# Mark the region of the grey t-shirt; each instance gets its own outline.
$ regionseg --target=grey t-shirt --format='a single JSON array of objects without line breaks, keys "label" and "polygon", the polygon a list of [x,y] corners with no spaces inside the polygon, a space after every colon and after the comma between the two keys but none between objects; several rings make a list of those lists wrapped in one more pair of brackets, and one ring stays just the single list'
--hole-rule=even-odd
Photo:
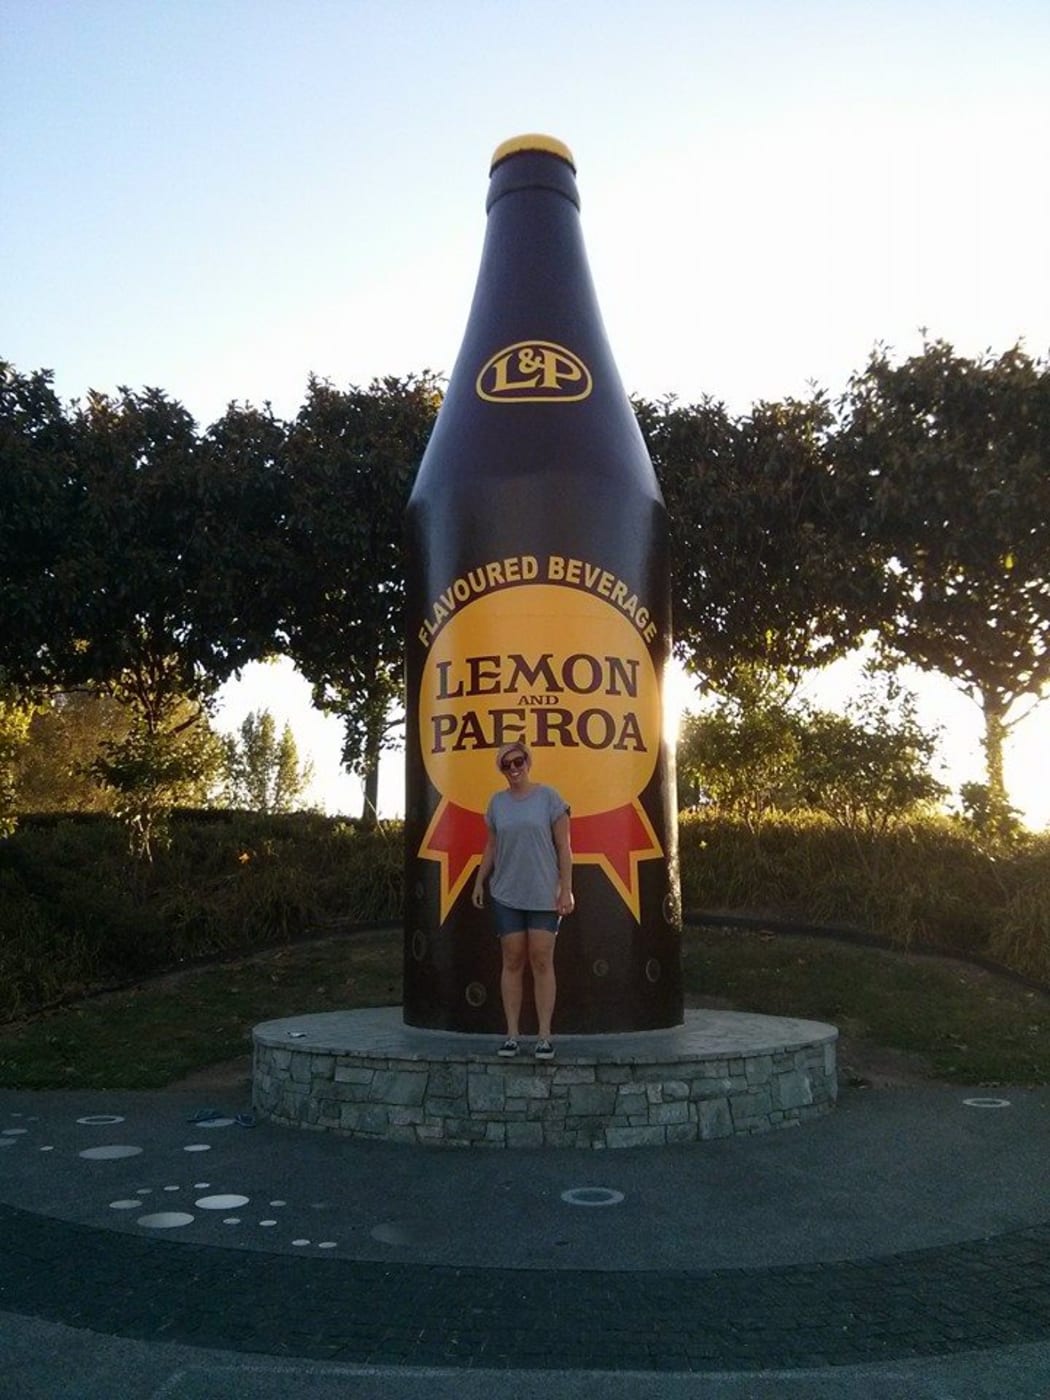
[{"label": "grey t-shirt", "polygon": [[555,910],[559,874],[558,859],[552,831],[554,823],[570,808],[554,788],[536,783],[525,797],[516,797],[508,790],[498,791],[489,801],[485,821],[496,839],[495,865],[490,880],[490,895],[503,904],[525,910]]}]

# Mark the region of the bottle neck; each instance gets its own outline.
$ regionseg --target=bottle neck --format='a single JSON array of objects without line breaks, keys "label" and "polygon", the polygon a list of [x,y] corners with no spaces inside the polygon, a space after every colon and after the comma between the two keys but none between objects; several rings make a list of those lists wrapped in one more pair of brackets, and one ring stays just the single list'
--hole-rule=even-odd
[{"label": "bottle neck", "polygon": [[526,151],[517,153],[500,163],[492,173],[486,205],[486,213],[504,196],[515,191],[534,190],[548,190],[563,196],[579,210],[580,200],[574,174],[571,167],[559,157],[547,153]]}]

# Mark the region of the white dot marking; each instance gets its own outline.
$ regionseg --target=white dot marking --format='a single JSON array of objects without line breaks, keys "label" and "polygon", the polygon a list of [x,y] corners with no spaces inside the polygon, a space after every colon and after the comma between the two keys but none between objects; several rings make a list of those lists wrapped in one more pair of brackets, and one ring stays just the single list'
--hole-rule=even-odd
[{"label": "white dot marking", "polygon": [[180,1212],[161,1212],[140,1217],[136,1223],[146,1228],[157,1229],[166,1229],[182,1227],[192,1222],[194,1218],[191,1214]]},{"label": "white dot marking", "polygon": [[589,1207],[601,1207],[619,1204],[624,1200],[624,1193],[611,1188],[593,1187],[580,1187],[570,1189],[561,1193],[561,1199],[571,1205]]}]

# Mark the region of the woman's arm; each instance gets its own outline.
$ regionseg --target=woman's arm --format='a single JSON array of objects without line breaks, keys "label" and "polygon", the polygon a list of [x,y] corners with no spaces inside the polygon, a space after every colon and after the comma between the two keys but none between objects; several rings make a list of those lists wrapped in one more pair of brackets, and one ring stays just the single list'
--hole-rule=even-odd
[{"label": "woman's arm", "polygon": [[559,915],[564,916],[572,913],[574,908],[574,897],[572,889],[572,855],[570,841],[570,818],[566,811],[553,824],[552,831],[558,859],[559,879],[556,895],[556,910]]},{"label": "woman's arm", "polygon": [[484,883],[494,866],[496,845],[494,836],[490,829],[480,865],[475,880],[472,893],[472,902],[475,907],[481,909],[484,905]]}]

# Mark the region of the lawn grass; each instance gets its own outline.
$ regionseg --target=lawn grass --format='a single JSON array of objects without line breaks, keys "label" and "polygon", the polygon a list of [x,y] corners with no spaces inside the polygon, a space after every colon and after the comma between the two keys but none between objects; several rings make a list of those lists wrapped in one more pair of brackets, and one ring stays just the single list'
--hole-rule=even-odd
[{"label": "lawn grass", "polygon": [[0,1028],[0,1086],[34,1088],[145,1089],[163,1087],[196,1070],[249,1053],[252,1026],[261,1021],[290,1015],[398,1003],[401,995],[401,932],[365,933],[290,947],[249,960],[240,960],[148,981],[130,990],[91,998],[63,1009]]},{"label": "lawn grass", "polygon": [[[689,930],[684,938],[683,959],[687,1001],[716,996],[737,1009],[831,1021],[856,1040],[924,1057],[934,1077],[967,1084],[1036,1084],[1050,1082],[1050,999],[1012,982],[964,965],[825,941],[746,931]],[[25,1088],[146,1089],[163,1087],[192,1072],[249,1052],[251,1027],[262,1020],[302,1013],[400,1003],[401,935],[397,930],[331,939],[147,982],[129,991],[98,997],[0,1029],[0,1086]]]},{"label": "lawn grass", "polygon": [[968,964],[819,939],[749,931],[691,930],[685,938],[683,961],[687,994],[723,996],[735,1009],[828,1021],[856,1040],[924,1057],[934,1078],[968,1084],[1038,1084],[1050,1082],[1050,997]]}]

